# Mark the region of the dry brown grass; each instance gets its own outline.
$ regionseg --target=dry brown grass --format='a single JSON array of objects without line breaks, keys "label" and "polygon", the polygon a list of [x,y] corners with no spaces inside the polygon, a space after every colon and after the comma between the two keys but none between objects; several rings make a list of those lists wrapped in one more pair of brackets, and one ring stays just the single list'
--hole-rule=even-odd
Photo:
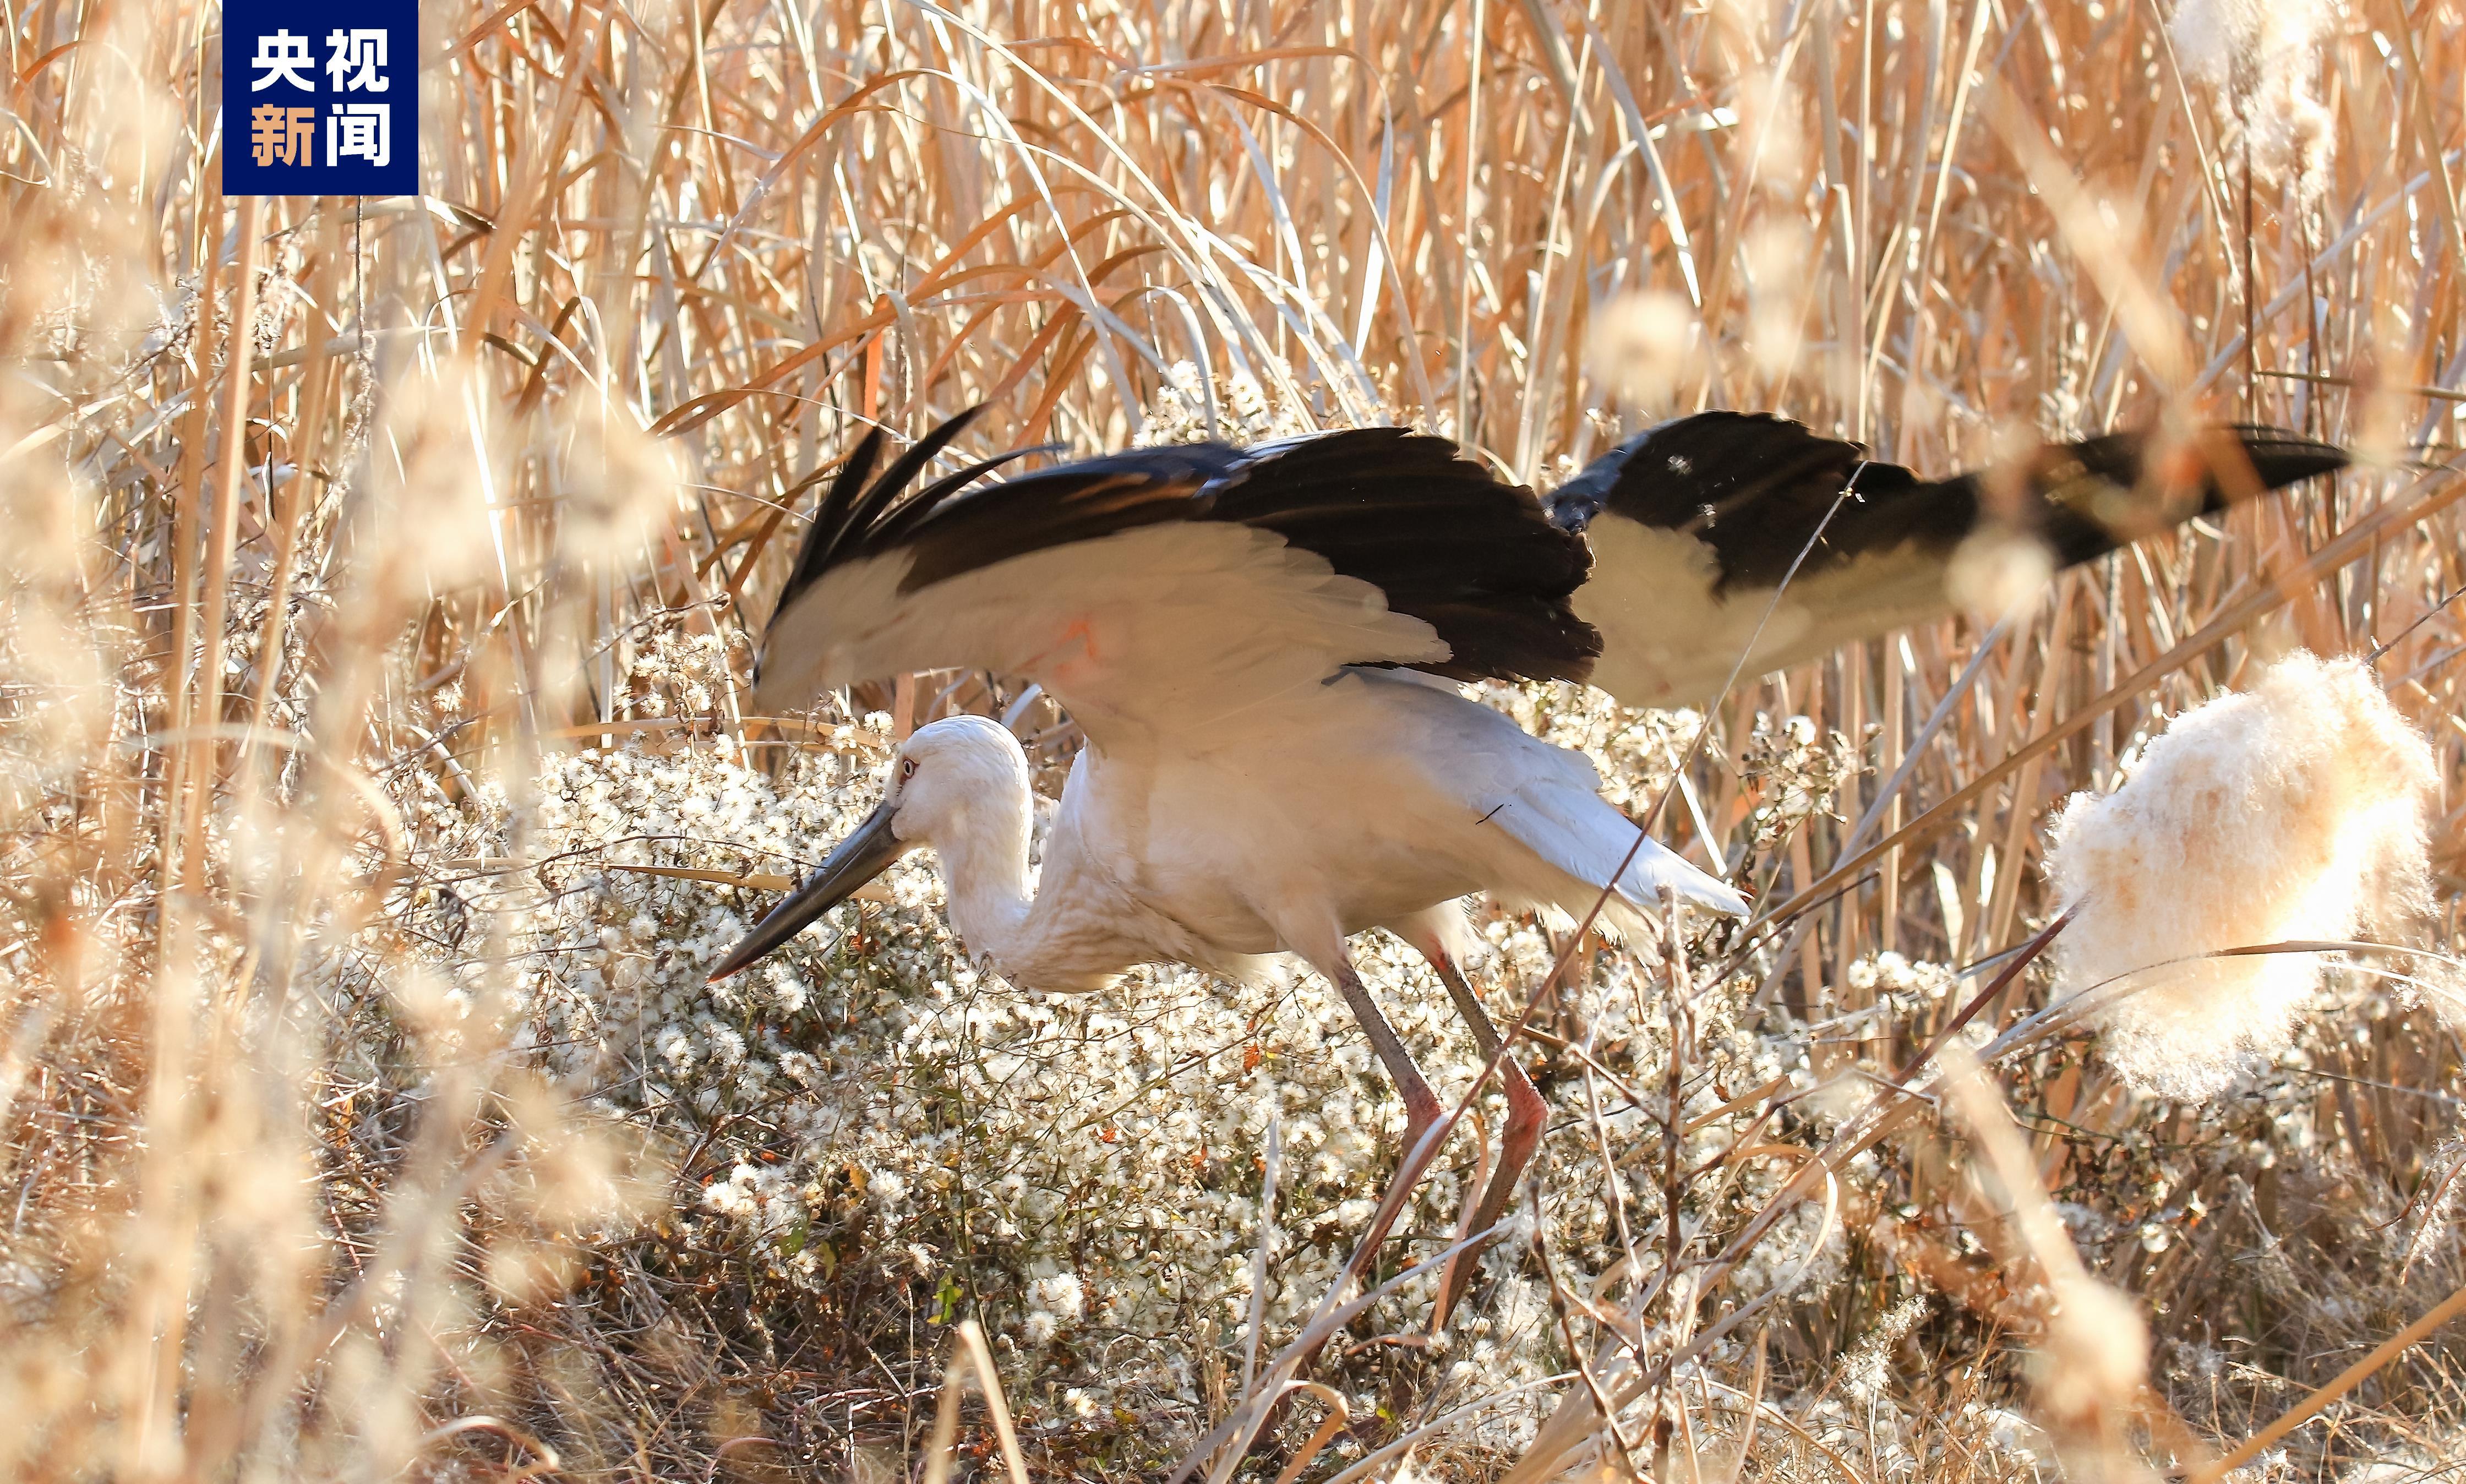
[{"label": "dry brown grass", "polygon": [[[2444,463],[2458,425],[2466,7],[2357,0],[2310,64],[2337,144],[2309,214],[2246,169],[2147,1],[1640,5],[1612,0],[1191,0],[428,6],[426,198],[227,203],[214,189],[215,10],[34,2],[6,12],[13,82],[0,152],[0,484],[9,533],[0,669],[0,1454],[20,1478],[577,1473],[651,1477],[866,1473],[916,1456],[947,1339],[932,1287],[859,1264],[820,1309],[755,1303],[746,1271],[676,1237],[720,1127],[617,1125],[501,1025],[517,894],[595,889],[462,842],[520,851],[544,755],[611,741],[663,753],[810,734],[634,663],[678,634],[731,643],[765,616],[813,484],[868,423],[902,433],[982,400],[970,452],[1132,440],[1177,361],[1260,382],[1262,405],[1326,426],[1394,417],[1455,437],[1518,479],[1544,480],[1672,409],[1769,406],[1931,471],[1982,461],[2007,431],[2086,432],[2168,415],[2250,416]],[[1664,833],[1736,855],[1760,829],[1754,718],[1801,715],[1865,747],[1868,770],[1748,864],[1779,929],[1742,962],[1812,1080],[1911,1064],[1953,1001],[1905,1013],[1860,965],[1881,951],[1961,965],[2009,949],[2042,926],[2038,824],[2066,791],[2106,783],[2138,732],[2236,680],[2274,643],[2364,652],[2437,751],[2439,941],[2455,948],[2466,875],[2466,626],[2457,481],[2402,470],[2352,475],[2081,570],[2003,639],[1950,621],[1739,688]],[[2434,1304],[2466,1274],[2454,1233],[2410,1244],[2466,1090],[2455,1037],[2361,981],[2243,1101],[2207,1113],[2134,1099],[2078,1040],[2050,1040],[1994,1068],[2047,1187],[2120,1234],[2089,1254],[2151,1317],[2154,1387],[2065,1434],[2080,1477],[2231,1444]],[[1833,1277],[1626,1423],[1620,1439],[1660,1479],[1712,1477],[1747,1436],[1746,1477],[1993,1478],[1964,1404],[2016,1404],[2047,1258],[1998,1230],[2028,1181],[1968,1176],[1967,1121],[1898,1120],[1838,1201],[1849,1246]],[[2346,1477],[2366,1459],[2455,1458],[2466,1353],[2453,1329],[2404,1351],[2291,1440],[2293,1477]],[[1141,1473],[1223,1415],[1222,1393],[1152,1417],[1022,1427],[1040,1474]],[[1560,1301],[1561,1360],[1597,1356],[1621,1304],[1674,1344],[1719,1319],[1717,1293]],[[1879,1317],[1921,1292],[1939,1296],[1879,1353],[1897,1435],[1826,1404]],[[1425,1421],[1418,1362],[1373,1347],[1342,1374],[1395,1407],[1354,1429],[1355,1458]],[[997,700],[998,679],[945,675],[885,689],[901,720]],[[1622,1152],[1672,1212],[1697,1199],[1648,1123]],[[1759,1137],[1817,1151],[1836,1126],[1775,1108]],[[1436,1439],[1415,1467],[1479,1473],[1501,1456]],[[2025,975],[1982,1009],[2007,1023],[2044,1003]],[[971,1409],[961,1456],[999,1468]],[[1662,1269],[1704,1272],[1717,1231]]]}]

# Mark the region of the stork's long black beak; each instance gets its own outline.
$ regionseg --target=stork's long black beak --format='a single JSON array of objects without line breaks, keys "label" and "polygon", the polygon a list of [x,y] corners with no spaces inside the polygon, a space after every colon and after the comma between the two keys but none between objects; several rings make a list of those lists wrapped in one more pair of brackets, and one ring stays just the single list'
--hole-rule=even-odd
[{"label": "stork's long black beak", "polygon": [[751,965],[888,867],[910,847],[897,838],[890,823],[895,811],[887,801],[839,844],[798,887],[778,902],[708,977],[712,982],[725,978]]}]

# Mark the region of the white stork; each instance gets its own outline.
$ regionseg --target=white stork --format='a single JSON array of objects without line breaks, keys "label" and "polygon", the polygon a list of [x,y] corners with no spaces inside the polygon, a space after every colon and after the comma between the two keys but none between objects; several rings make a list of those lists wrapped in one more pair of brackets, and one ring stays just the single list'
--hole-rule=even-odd
[{"label": "white stork", "polygon": [[[1426,956],[1489,1057],[1501,1039],[1458,966],[1462,898],[1474,892],[1582,916],[1610,886],[1603,918],[1614,932],[1642,933],[1664,887],[1725,913],[1746,910],[1735,890],[1650,841],[1605,800],[1587,759],[1536,738],[1449,684],[1490,678],[1593,681],[1630,705],[1709,702],[1795,562],[1800,567],[1748,661],[1765,671],[1946,608],[1943,573],[1955,545],[1989,518],[2033,528],[2064,561],[2080,561],[2155,525],[2342,465],[2337,449],[2257,429],[2226,430],[2173,481],[2153,479],[2132,436],[2048,449],[2003,487],[2022,495],[1999,517],[1981,475],[1930,483],[1782,418],[1712,412],[1662,426],[1621,445],[1544,502],[1493,477],[1446,440],[1394,428],[1352,429],[1242,449],[1213,443],[1149,448],[975,485],[1001,460],[908,490],[974,414],[945,422],[875,479],[883,435],[868,434],[819,506],[764,639],[756,692],[766,705],[802,707],[824,688],[922,669],[966,666],[1036,681],[1084,730],[1037,878],[1030,878],[1030,777],[1020,746],[1000,724],[968,715],[930,723],[906,739],[880,806],[715,969],[713,979],[742,971],[911,849],[938,854],[953,925],[972,955],[1016,986],[1050,992],[1101,989],[1130,965],[1169,959],[1242,977],[1277,952],[1295,954],[1335,983],[1404,1099],[1407,1151],[1442,1113],[1435,1095],[1353,968],[1347,936],[1383,927]],[[1538,1139],[1546,1107],[1513,1058],[1501,1062],[1510,1117],[1470,1229],[1496,1222]]]}]

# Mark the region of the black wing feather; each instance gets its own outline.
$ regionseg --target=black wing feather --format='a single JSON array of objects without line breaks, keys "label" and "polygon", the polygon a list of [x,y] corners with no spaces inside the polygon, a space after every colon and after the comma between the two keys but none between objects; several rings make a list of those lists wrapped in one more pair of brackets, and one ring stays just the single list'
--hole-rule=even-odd
[{"label": "black wing feather", "polygon": [[776,605],[783,607],[820,577],[837,557],[866,492],[884,442],[884,431],[877,426],[869,431],[851,453],[818,506]]},{"label": "black wing feather", "polygon": [[1553,527],[1536,500],[1522,488],[1504,484],[1445,439],[1390,428],[1370,428],[1297,441],[1270,449],[1218,495],[1225,517],[1270,529],[1325,557],[1337,572],[1371,583],[1385,592],[1390,607],[1431,623],[1452,649],[1449,661],[1421,667],[1452,678],[1584,679],[1599,649],[1599,636],[1575,617],[1567,601],[1589,569],[1589,549]]},{"label": "black wing feather", "polygon": [[998,459],[909,493],[907,487],[973,416],[965,413],[936,430],[862,489],[878,457],[879,434],[868,435],[818,511],[775,613],[836,566],[898,550],[912,554],[900,590],[910,593],[1010,558],[1170,521],[1224,521],[1267,530],[1326,559],[1335,572],[1380,588],[1390,609],[1428,621],[1451,649],[1449,659],[1419,667],[1454,678],[1585,678],[1601,641],[1568,605],[1590,559],[1580,535],[1556,525],[1529,490],[1501,483],[1446,440],[1385,427],[1334,432],[1245,450],[1215,442],[1160,446],[1072,462],[970,488]]}]

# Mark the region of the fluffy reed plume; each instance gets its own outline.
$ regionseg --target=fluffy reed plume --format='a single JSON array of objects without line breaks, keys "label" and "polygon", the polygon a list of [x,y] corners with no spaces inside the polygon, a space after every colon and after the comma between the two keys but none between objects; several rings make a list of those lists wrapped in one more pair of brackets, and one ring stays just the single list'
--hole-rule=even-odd
[{"label": "fluffy reed plume", "polygon": [[2286,1046],[2299,1008],[2321,978],[2320,957],[2298,952],[2218,957],[2222,951],[2285,942],[2349,940],[2361,930],[2395,927],[2428,905],[2426,807],[2439,779],[2430,748],[2362,663],[2297,652],[2266,669],[2252,691],[2221,697],[2174,719],[2113,795],[2076,794],[2053,821],[2048,872],[2062,907],[2076,915],[2058,942],[2060,992],[2097,992],[2108,1058],[2136,1085],[2166,1096],[2205,1098],[2231,1083],[2241,1052],[2271,1053]]},{"label": "fluffy reed plume", "polygon": [[2075,1420],[2127,1407],[2148,1375],[2148,1326],[2139,1306],[2117,1290],[2082,1272],[2066,1268],[2051,1275],[2049,1310],[2039,1346],[2032,1356],[2031,1378],[2040,1405],[2051,1419]]},{"label": "fluffy reed plume", "polygon": [[1593,321],[1586,344],[1588,368],[1618,399],[1644,414],[1648,421],[1669,415],[1680,387],[1691,385],[1702,375],[1702,358],[1696,345],[1695,311],[1683,296],[1658,289],[1625,293],[1606,304]]},{"label": "fluffy reed plume", "polygon": [[2092,1271],[2046,1189],[2042,1173],[1999,1091],[1962,1045],[1946,1049],[1945,1106],[1971,1141],[1970,1181],[1979,1197],[1982,1238],[2021,1292],[2034,1300],[2037,1338],[2025,1362],[2037,1412],[2076,1476],[2125,1480],[2145,1475],[2122,1444],[2149,1375],[2150,1332],[2141,1302]]},{"label": "fluffy reed plume", "polygon": [[2320,45],[2343,16],[2343,7],[2333,0],[2182,0],[2169,28],[2185,70],[2217,87],[2220,119],[2232,136],[2250,145],[2252,168],[2259,177],[2285,186],[2298,207],[2309,210],[2325,189],[2336,143],[2336,120],[2316,93]]},{"label": "fluffy reed plume", "polygon": [[1984,620],[2023,617],[2043,599],[2053,572],[2053,555],[2044,541],[2029,533],[1989,525],[1964,539],[1955,551],[1945,576],[1947,591],[1963,610]]}]

